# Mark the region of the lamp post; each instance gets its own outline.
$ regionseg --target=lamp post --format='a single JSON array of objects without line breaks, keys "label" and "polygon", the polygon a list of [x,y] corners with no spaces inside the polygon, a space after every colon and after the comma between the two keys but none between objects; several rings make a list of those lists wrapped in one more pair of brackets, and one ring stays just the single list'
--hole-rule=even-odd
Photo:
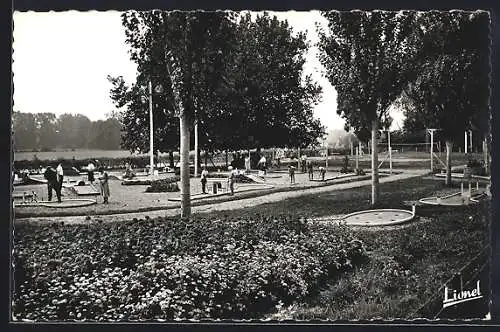
[{"label": "lamp post", "polygon": [[163,86],[160,84],[156,85],[153,91],[153,87],[152,80],[150,80],[148,85],[149,91],[148,90],[149,108],[149,137],[150,171],[151,177],[154,173],[154,130],[153,109],[153,97],[154,93],[159,95],[163,93]]},{"label": "lamp post", "polygon": [[434,135],[434,131],[438,130],[436,129],[427,129],[430,134],[430,162],[431,172],[433,172],[434,171],[433,166],[433,153]]},{"label": "lamp post", "polygon": [[465,150],[464,151],[466,155],[468,152],[468,134],[466,130],[464,133],[464,148]]},{"label": "lamp post", "polygon": [[198,155],[199,144],[198,129],[198,116],[196,111],[195,115],[194,130],[194,142],[195,148],[194,146],[195,151],[194,156],[194,176],[197,177],[198,175],[198,162],[199,164]]},{"label": "lamp post", "polygon": [[150,175],[153,176],[154,174],[154,158],[153,137],[153,94],[152,83],[150,79],[149,84],[149,115],[150,133],[149,137],[150,141]]}]

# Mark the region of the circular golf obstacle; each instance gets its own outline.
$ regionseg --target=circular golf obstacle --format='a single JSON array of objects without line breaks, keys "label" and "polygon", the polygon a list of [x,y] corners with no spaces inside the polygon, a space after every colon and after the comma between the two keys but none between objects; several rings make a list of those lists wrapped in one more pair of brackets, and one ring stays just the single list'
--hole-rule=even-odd
[{"label": "circular golf obstacle", "polygon": [[335,216],[316,218],[312,219],[316,221],[327,222],[338,222],[345,225],[354,226],[390,226],[400,224],[412,220],[415,216],[415,205],[413,205],[411,211],[398,209],[376,209],[359,211],[343,216]]},{"label": "circular golf obstacle", "polygon": [[439,197],[428,197],[420,199],[419,203],[427,205],[444,206],[462,206],[476,204],[482,200],[488,197],[489,188],[487,187],[484,192],[479,191],[479,185],[480,184],[476,183],[476,188],[473,192],[470,183],[468,192],[464,192],[463,184],[462,182],[461,192]]},{"label": "circular golf obstacle", "polygon": [[360,226],[382,226],[393,225],[403,223],[412,220],[415,216],[415,206],[413,206],[412,211],[397,209],[377,209],[360,211],[349,214],[341,218],[341,222],[347,225]]},{"label": "circular golf obstacle", "polygon": [[27,202],[18,202],[20,203],[15,202],[13,206],[33,207],[40,206],[52,208],[71,208],[88,206],[93,205],[97,203],[97,201],[92,199],[68,199],[61,202],[55,201],[49,201]]},{"label": "circular golf obstacle", "polygon": [[453,194],[441,197],[431,197],[423,198],[419,200],[420,203],[428,205],[445,206],[461,206],[475,204],[488,196],[484,193],[480,193],[470,197],[462,195],[462,192]]}]

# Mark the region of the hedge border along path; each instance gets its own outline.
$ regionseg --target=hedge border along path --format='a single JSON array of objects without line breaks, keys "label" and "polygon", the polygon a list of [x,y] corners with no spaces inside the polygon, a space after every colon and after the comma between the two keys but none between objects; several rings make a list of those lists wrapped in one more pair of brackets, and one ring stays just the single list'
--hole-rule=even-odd
[{"label": "hedge border along path", "polygon": [[[307,195],[324,193],[329,191],[363,187],[371,184],[371,179],[361,181],[333,184],[301,190],[291,191],[276,192],[265,195],[260,195],[256,197],[244,198],[236,196],[224,197],[222,202],[216,202],[205,200],[194,202],[192,209],[192,214],[214,211],[219,211],[240,209],[283,200]],[[93,219],[98,221],[107,222],[123,221],[144,218],[145,214],[151,218],[170,216],[175,216],[179,214],[179,205],[168,209],[128,213],[88,216],[59,216],[39,217],[15,218],[15,222],[39,222],[44,223],[63,222],[66,224],[78,224],[87,223]],[[428,174],[427,170],[408,170],[401,174],[380,178],[380,183],[392,182],[412,178],[421,177]]]}]

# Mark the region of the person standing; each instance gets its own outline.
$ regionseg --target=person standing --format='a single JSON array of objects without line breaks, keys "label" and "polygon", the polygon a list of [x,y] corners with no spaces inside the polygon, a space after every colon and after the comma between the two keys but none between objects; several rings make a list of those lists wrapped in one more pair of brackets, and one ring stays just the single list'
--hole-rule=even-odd
[{"label": "person standing", "polygon": [[309,180],[313,180],[313,165],[311,161],[309,159],[307,162],[307,167],[309,176]]},{"label": "person standing", "polygon": [[62,188],[64,175],[63,168],[61,164],[62,163],[59,163],[56,169],[57,180],[58,184],[58,189],[60,193],[62,192]]},{"label": "person standing", "polygon": [[251,163],[250,154],[247,154],[249,155],[245,157],[245,170],[248,174],[250,172],[251,168]]},{"label": "person standing", "polygon": [[307,156],[306,155],[302,155],[301,158],[301,172],[303,173],[307,172],[306,171]]},{"label": "person standing", "polygon": [[228,179],[228,183],[230,190],[230,195],[234,195],[234,187],[235,175],[235,171],[233,171],[233,167],[231,166],[230,165],[228,169],[229,171]]},{"label": "person standing", "polygon": [[108,197],[110,196],[109,183],[109,177],[107,172],[103,169],[101,171],[101,177],[99,178],[100,182],[101,193],[103,197],[103,202],[104,204],[108,204]]},{"label": "person standing", "polygon": [[326,169],[322,166],[320,166],[319,169],[320,175],[323,182],[325,179]]},{"label": "person standing", "polygon": [[259,164],[260,170],[264,173],[262,174],[266,175],[266,171],[267,165],[266,166],[267,161],[264,155],[262,155],[261,159],[259,160]]},{"label": "person standing", "polygon": [[57,180],[57,172],[52,166],[48,166],[44,172],[44,176],[47,181],[48,191],[48,200],[51,201],[52,199],[52,191],[53,189],[56,193],[58,200],[58,202],[61,202],[61,194],[59,188],[59,184]]},{"label": "person standing", "polygon": [[95,167],[91,160],[90,162],[89,160],[89,164],[87,166],[88,178],[88,180],[92,185],[95,180],[94,173]]},{"label": "person standing", "polygon": [[205,165],[205,167],[203,169],[202,173],[201,171],[201,176],[202,192],[203,194],[207,194],[206,190],[206,186],[207,182],[208,172]]},{"label": "person standing", "polygon": [[295,167],[291,165],[289,165],[289,171],[290,183],[293,184],[295,183]]}]

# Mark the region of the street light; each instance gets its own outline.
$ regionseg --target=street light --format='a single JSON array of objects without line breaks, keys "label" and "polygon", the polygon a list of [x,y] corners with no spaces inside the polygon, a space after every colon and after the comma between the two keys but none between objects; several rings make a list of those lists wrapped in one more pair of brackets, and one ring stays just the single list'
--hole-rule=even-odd
[{"label": "street light", "polygon": [[160,84],[156,85],[153,92],[152,82],[150,79],[149,84],[149,95],[148,93],[149,101],[149,117],[150,131],[149,135],[150,141],[150,175],[154,175],[154,153],[153,134],[154,130],[153,115],[153,94],[161,95],[164,91],[163,86]]}]

